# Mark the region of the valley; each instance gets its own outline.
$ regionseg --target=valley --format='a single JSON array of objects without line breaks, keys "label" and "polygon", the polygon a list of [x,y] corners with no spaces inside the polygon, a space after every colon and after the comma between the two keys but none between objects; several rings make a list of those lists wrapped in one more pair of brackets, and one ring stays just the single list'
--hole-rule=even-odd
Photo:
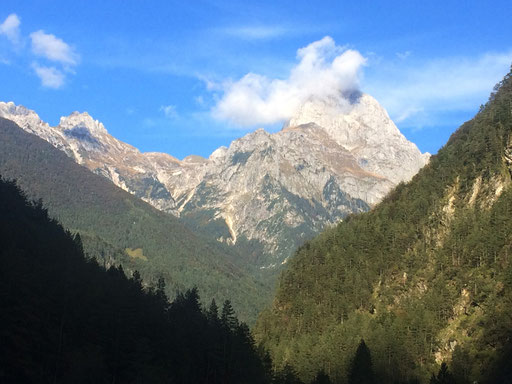
[{"label": "valley", "polygon": [[42,0],[4,3],[0,13],[0,384],[512,384],[512,51],[509,0],[421,2],[296,2],[207,0],[191,2],[73,2]]},{"label": "valley", "polygon": [[[79,229],[79,234],[61,231],[68,250],[97,269],[135,285],[137,293],[160,301],[158,313],[168,313],[175,321],[190,321],[191,317],[178,320],[179,316],[195,316],[203,325],[204,339],[211,335],[235,343],[231,346],[246,356],[236,361],[250,364],[255,382],[290,383],[353,383],[365,376],[365,382],[405,383],[450,380],[455,383],[475,381],[487,383],[500,382],[509,375],[505,362],[510,354],[510,251],[512,114],[512,77],[509,73],[495,90],[475,118],[459,128],[448,142],[412,180],[397,186],[368,212],[351,214],[338,224],[300,246],[279,278],[277,291],[272,304],[265,303],[261,283],[231,261],[236,255],[228,255],[233,247],[214,239],[199,238],[171,214],[159,211],[78,164],[62,151],[6,119],[1,120],[1,168],[4,175],[17,178],[17,183],[28,191],[28,196],[44,197],[47,202],[29,203],[17,187],[4,181],[0,185],[6,196],[4,228],[17,221],[16,206],[25,205],[27,221],[40,218],[47,229],[59,224],[46,215],[55,213],[67,228]],[[241,375],[233,361],[222,360],[226,366],[212,366],[200,372],[183,371],[183,380],[200,380],[226,369],[222,375]],[[267,306],[259,315],[251,336],[248,326],[239,322],[227,297],[232,297],[244,317],[251,318],[247,308],[255,306],[256,298],[263,299],[258,306]],[[22,243],[7,245],[24,232],[4,229],[2,261],[17,260],[5,256],[18,253]],[[217,354],[214,344],[194,349],[208,360]],[[30,237],[26,244],[36,248],[27,255],[47,249],[38,247],[44,237]],[[168,302],[165,286],[167,281],[179,293]],[[165,256],[154,246],[172,244],[174,252]],[[189,283],[199,288],[208,298],[201,305],[197,288],[183,292]],[[123,214],[135,226],[124,234]],[[215,299],[224,301],[221,317]],[[196,357],[188,356],[189,361],[204,367]],[[3,271],[15,271],[10,264]],[[253,289],[254,299],[247,295]],[[10,241],[8,231],[14,231]],[[83,249],[93,252],[87,256]]]}]

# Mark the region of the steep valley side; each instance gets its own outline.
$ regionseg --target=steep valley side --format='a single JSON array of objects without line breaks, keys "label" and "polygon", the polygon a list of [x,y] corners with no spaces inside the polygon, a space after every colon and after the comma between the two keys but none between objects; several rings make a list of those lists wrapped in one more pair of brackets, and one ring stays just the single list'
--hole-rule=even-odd
[{"label": "steep valley side", "polygon": [[335,382],[346,382],[348,369],[361,337],[372,352],[374,368],[381,383],[427,382],[442,362],[447,363],[457,382],[505,382],[496,378],[495,367],[506,363],[498,359],[510,352],[512,325],[512,262],[512,160],[512,73],[509,73],[474,119],[463,124],[452,136],[449,141],[409,183],[401,184],[370,212],[353,216],[302,246],[289,263],[289,268],[281,275],[274,303],[261,314],[255,329],[258,341],[270,350],[277,367],[291,366],[305,382],[310,381],[320,368]]}]

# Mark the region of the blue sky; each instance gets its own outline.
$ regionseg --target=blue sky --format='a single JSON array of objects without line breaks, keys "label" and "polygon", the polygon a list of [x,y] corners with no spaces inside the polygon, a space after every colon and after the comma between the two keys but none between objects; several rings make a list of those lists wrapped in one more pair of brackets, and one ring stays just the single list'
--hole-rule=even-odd
[{"label": "blue sky", "polygon": [[[256,1],[250,2],[220,1],[41,1],[3,2],[0,13],[0,100],[25,105],[54,126],[60,117],[75,111],[86,111],[102,122],[113,135],[145,151],[166,152],[180,158],[192,153],[207,157],[214,149],[260,126],[270,131],[277,131],[290,112],[290,106],[306,97],[305,91],[327,92],[335,81],[342,88],[356,85],[379,100],[404,134],[424,151],[435,153],[461,123],[471,118],[486,100],[492,88],[508,71],[512,62],[512,5],[509,1],[317,1]],[[308,66],[307,60],[312,54],[315,62]]]}]

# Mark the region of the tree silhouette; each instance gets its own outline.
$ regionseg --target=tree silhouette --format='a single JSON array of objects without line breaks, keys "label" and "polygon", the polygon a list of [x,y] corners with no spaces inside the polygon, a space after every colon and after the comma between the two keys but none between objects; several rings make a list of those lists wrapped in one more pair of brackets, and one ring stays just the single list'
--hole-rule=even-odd
[{"label": "tree silhouette", "polygon": [[215,299],[212,299],[211,303],[206,314],[208,320],[211,324],[215,324],[219,321],[218,312],[218,307],[216,303]]},{"label": "tree silhouette", "polygon": [[221,317],[221,321],[224,326],[233,331],[238,327],[238,321],[235,315],[234,310],[231,304],[230,300],[225,300],[224,304],[223,305]]},{"label": "tree silhouette", "polygon": [[328,375],[322,370],[320,370],[317,374],[315,378],[311,383],[312,384],[331,384],[331,381]]},{"label": "tree silhouette", "polygon": [[348,380],[349,384],[372,384],[376,382],[372,363],[371,354],[369,349],[366,345],[362,338],[358,347],[350,368]]},{"label": "tree silhouette", "polygon": [[446,363],[444,361],[441,365],[441,366],[437,375],[437,377],[433,374],[430,380],[430,384],[456,384],[456,382],[453,376],[449,371]]}]

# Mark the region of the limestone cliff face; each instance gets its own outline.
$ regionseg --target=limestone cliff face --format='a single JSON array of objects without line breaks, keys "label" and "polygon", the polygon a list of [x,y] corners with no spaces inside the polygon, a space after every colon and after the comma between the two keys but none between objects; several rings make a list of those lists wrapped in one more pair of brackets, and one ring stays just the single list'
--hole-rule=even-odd
[{"label": "limestone cliff face", "polygon": [[350,152],[363,169],[385,177],[396,184],[402,181],[408,181],[428,161],[430,154],[421,154],[416,145],[408,141],[401,133],[389,117],[386,111],[372,96],[365,94],[356,94],[353,98],[351,106],[348,110],[340,111],[340,102],[334,99],[309,101],[305,103],[295,117],[291,119],[288,125],[297,126],[307,123],[313,122],[324,128],[331,138]]},{"label": "limestone cliff face", "polygon": [[377,101],[368,95],[361,94],[353,98],[341,108],[339,100],[309,100],[280,132],[270,134],[260,129],[232,142],[229,148],[222,147],[213,152],[208,159],[193,155],[181,160],[162,153],[143,153],[109,135],[104,126],[86,113],[75,113],[62,118],[58,126],[52,127],[40,120],[36,113],[14,103],[0,103],[0,116],[13,120],[24,129],[43,138],[92,171],[108,178],[115,184],[148,202],[159,209],[181,217],[208,232],[219,240],[234,245],[257,243],[260,255],[252,258],[257,267],[270,268],[285,262],[296,246],[328,225],[336,223],[348,214],[367,210],[381,199],[397,182],[409,180],[428,160],[429,154],[421,154],[414,144],[406,140]]}]

